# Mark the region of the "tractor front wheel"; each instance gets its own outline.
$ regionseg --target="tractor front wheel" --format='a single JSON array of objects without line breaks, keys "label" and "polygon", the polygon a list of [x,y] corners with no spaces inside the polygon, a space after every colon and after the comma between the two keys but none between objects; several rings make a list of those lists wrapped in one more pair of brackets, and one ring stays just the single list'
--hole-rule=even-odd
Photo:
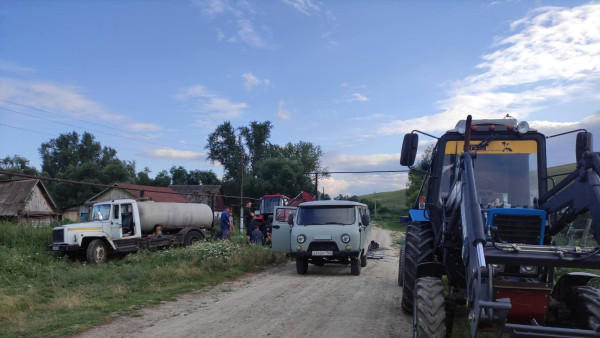
[{"label": "tractor front wheel", "polygon": [[446,317],[442,281],[434,277],[424,277],[416,280],[414,292],[413,315],[413,337],[445,337],[446,333]]},{"label": "tractor front wheel", "polygon": [[405,255],[403,267],[403,290],[401,304],[402,308],[408,313],[412,313],[413,309],[413,291],[417,277],[417,266],[422,263],[433,261],[434,241],[434,236],[431,223],[427,222],[410,222],[407,227],[405,247]]}]

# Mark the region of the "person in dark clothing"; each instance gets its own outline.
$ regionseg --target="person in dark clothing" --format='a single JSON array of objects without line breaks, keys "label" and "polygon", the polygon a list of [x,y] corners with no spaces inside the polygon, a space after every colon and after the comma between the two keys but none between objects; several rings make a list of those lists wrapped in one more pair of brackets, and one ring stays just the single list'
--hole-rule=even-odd
[{"label": "person in dark clothing", "polygon": [[258,244],[263,245],[264,243],[264,236],[262,232],[257,228],[259,227],[255,225],[250,235],[250,242],[253,244]]},{"label": "person in dark clothing", "polygon": [[251,209],[252,203],[248,200],[243,210],[244,216],[243,214],[246,230],[246,235],[249,240],[250,236],[255,224],[254,219],[253,221],[254,214]]},{"label": "person in dark clothing", "polygon": [[224,239],[228,239],[228,234],[231,229],[232,231],[232,228],[230,222],[230,218],[231,210],[228,206],[223,211],[221,215],[220,223],[221,233],[221,238]]}]

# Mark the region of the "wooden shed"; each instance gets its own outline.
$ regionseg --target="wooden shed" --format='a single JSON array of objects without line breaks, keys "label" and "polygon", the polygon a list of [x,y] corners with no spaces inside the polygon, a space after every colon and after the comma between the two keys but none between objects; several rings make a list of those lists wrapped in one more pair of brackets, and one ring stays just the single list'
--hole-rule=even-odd
[{"label": "wooden shed", "polygon": [[59,216],[56,205],[42,181],[38,179],[21,180],[0,181],[0,219],[28,223],[32,225],[50,225],[53,221],[58,220]]},{"label": "wooden shed", "polygon": [[222,211],[225,207],[226,203],[222,192],[221,185],[171,185],[168,187],[179,193],[191,202],[196,203],[203,203],[209,205],[213,211]]},{"label": "wooden shed", "polygon": [[129,199],[146,198],[158,202],[170,202],[189,203],[189,200],[179,194],[170,188],[166,187],[147,186],[125,183],[114,183],[111,187],[104,190],[86,201],[85,204],[89,206],[93,205],[95,203],[119,199]]}]

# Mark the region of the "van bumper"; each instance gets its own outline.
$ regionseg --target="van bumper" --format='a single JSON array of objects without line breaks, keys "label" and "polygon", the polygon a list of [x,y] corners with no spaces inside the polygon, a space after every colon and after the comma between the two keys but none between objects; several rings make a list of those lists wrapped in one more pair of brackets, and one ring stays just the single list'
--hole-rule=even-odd
[{"label": "van bumper", "polygon": [[314,255],[313,255],[311,251],[298,251],[290,252],[289,255],[294,258],[299,257],[325,257],[323,258],[332,257],[336,258],[341,257],[352,257],[356,258],[359,257],[361,251],[359,250],[352,250],[350,251],[337,251],[332,253],[334,254],[330,256]]}]

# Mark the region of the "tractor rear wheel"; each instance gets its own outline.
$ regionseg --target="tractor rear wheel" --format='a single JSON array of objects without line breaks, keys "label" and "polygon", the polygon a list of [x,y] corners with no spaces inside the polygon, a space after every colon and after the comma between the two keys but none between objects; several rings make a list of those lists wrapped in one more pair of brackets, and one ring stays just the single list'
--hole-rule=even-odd
[{"label": "tractor rear wheel", "polygon": [[404,244],[400,249],[399,260],[398,279],[398,284],[401,288],[403,286],[403,282],[404,274],[403,270],[404,270],[405,249],[405,248]]},{"label": "tractor rear wheel", "polygon": [[413,337],[445,337],[446,333],[446,326],[445,322],[446,317],[442,282],[441,279],[433,277],[418,278],[415,284],[413,312]]},{"label": "tractor rear wheel", "polygon": [[422,263],[433,261],[434,241],[434,236],[431,223],[427,222],[410,222],[407,227],[405,247],[405,256],[403,268],[403,291],[401,305],[405,312],[412,313],[413,309],[413,291],[417,275],[417,266]]},{"label": "tractor rear wheel", "polygon": [[600,290],[587,286],[575,286],[570,289],[566,299],[566,305],[571,309],[571,318],[574,325],[578,328],[592,330],[596,332],[600,332]]}]

